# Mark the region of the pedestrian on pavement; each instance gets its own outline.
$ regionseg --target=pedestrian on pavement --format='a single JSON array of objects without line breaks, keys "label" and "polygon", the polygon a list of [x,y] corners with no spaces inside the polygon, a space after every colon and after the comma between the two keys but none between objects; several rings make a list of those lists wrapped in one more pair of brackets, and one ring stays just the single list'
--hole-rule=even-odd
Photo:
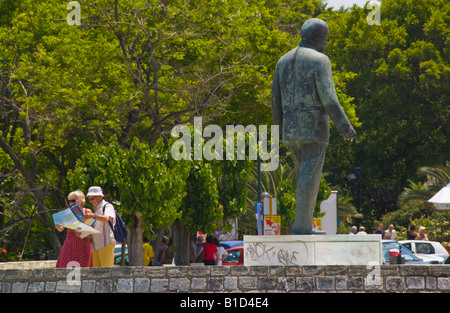
[{"label": "pedestrian on pavement", "polygon": [[398,237],[395,229],[394,228],[393,224],[390,224],[388,229],[385,232],[385,239],[392,240],[393,240],[397,241]]},{"label": "pedestrian on pavement", "polygon": [[364,226],[360,226],[358,233],[355,235],[367,235],[367,231],[366,233],[365,228]]},{"label": "pedestrian on pavement", "polygon": [[428,237],[427,236],[425,227],[421,226],[420,228],[419,226],[419,236],[418,234],[419,240],[423,240],[428,241]]},{"label": "pedestrian on pavement", "polygon": [[415,225],[410,225],[410,229],[407,233],[407,240],[420,240],[420,239],[416,231],[415,231],[416,229]]},{"label": "pedestrian on pavement", "polygon": [[[222,262],[228,255],[227,251],[225,249],[220,243],[219,239],[215,238],[214,237],[214,241],[219,253],[219,258],[217,264],[218,266],[222,266]],[[215,255],[215,259],[217,262],[216,258],[217,258]]]},{"label": "pedestrian on pavement", "polygon": [[385,231],[383,229],[383,224],[381,223],[379,223],[376,230],[372,233],[375,234],[379,234],[381,235],[381,239],[385,239]]},{"label": "pedestrian on pavement", "polygon": [[154,252],[152,246],[150,245],[150,241],[148,238],[144,237],[143,240],[144,240],[143,247],[143,258],[144,266],[152,266],[154,262]]},{"label": "pedestrian on pavement", "polygon": [[160,246],[158,250],[158,253],[157,262],[163,264],[167,263],[167,249],[169,248],[167,244],[168,240],[169,239],[165,236],[164,236],[160,244]]},{"label": "pedestrian on pavement", "polygon": [[112,227],[115,227],[116,217],[115,210],[112,204],[104,200],[104,196],[101,187],[95,186],[90,187],[87,195],[89,202],[93,205],[94,213],[89,213],[84,216],[84,218],[92,218],[96,220],[93,225],[94,229],[98,230],[100,233],[92,235],[93,253],[93,267],[112,267],[114,264],[114,251],[116,242]]},{"label": "pedestrian on pavement", "polygon": [[206,240],[206,242],[199,251],[196,256],[197,258],[204,250],[204,255],[203,259],[204,265],[217,265],[220,257],[219,254],[217,247],[214,242],[214,238],[212,236],[208,236]]}]

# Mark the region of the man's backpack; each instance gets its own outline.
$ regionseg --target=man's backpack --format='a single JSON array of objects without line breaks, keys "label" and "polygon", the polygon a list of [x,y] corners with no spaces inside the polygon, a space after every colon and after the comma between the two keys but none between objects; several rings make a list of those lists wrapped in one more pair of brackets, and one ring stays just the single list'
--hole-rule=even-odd
[{"label": "man's backpack", "polygon": [[[126,243],[127,239],[127,233],[126,226],[124,222],[115,209],[115,215],[116,215],[115,219],[116,221],[115,226],[114,228],[110,220],[108,222],[110,226],[113,231],[115,239],[117,243]],[[106,203],[103,208],[103,215],[105,211],[105,208],[108,203]]]}]

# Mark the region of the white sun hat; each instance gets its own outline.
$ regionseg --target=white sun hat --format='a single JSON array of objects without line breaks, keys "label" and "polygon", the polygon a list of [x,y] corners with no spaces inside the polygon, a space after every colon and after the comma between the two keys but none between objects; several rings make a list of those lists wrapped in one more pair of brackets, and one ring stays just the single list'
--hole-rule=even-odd
[{"label": "white sun hat", "polygon": [[90,187],[87,195],[85,196],[102,196],[102,197],[104,196],[102,191],[101,187],[95,186],[91,186],[93,187]]}]

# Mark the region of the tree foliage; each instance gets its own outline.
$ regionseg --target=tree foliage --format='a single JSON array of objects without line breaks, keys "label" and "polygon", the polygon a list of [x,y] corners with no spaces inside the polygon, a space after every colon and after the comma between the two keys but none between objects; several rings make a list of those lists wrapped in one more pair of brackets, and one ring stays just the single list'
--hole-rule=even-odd
[{"label": "tree foliage", "polygon": [[356,109],[356,114],[362,124],[357,130],[359,137],[358,143],[348,147],[344,146],[340,140],[333,137],[329,150],[331,156],[326,161],[325,167],[333,176],[348,186],[347,175],[353,166],[362,166],[364,169],[362,181],[362,203],[365,217],[378,219],[381,215],[397,209],[396,199],[410,179],[414,179],[418,167],[445,163],[449,159],[450,144],[449,69],[449,8],[445,1],[406,0],[398,1],[385,0],[381,5],[381,25],[369,25],[366,20],[369,10],[357,7],[341,12],[328,11],[324,13],[330,27],[329,44],[326,51],[335,66],[336,71],[349,74],[345,83],[345,93],[353,99]]}]

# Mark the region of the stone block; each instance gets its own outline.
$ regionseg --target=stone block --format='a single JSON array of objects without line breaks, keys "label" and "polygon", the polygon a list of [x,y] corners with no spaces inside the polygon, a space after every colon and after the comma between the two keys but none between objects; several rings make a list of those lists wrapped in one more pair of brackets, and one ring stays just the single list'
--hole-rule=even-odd
[{"label": "stone block", "polygon": [[20,270],[16,269],[8,269],[5,271],[4,278],[7,280],[17,280],[19,278],[20,274]]},{"label": "stone block", "polygon": [[168,289],[169,280],[168,279],[164,279],[154,278],[155,279],[151,279],[151,284],[150,288],[151,292],[157,292],[155,293],[162,292],[166,292]]},{"label": "stone block", "polygon": [[166,271],[164,266],[153,266],[147,268],[147,277],[153,278],[154,277],[161,278],[165,277]]},{"label": "stone block", "polygon": [[133,287],[133,282],[134,282],[133,278],[120,278],[122,279],[118,279],[117,283],[116,292],[121,293],[132,293],[134,288]]},{"label": "stone block", "polygon": [[386,291],[405,291],[406,289],[405,283],[403,277],[387,277],[386,280]]},{"label": "stone block", "polygon": [[450,277],[450,266],[446,265],[432,265],[428,266],[428,272],[430,276],[439,277]]},{"label": "stone block", "polygon": [[210,271],[211,276],[224,276],[229,275],[230,271],[230,267],[222,266],[205,266],[207,267],[211,267],[211,273]]},{"label": "stone block", "polygon": [[335,278],[333,277],[327,276],[323,276],[321,277],[316,277],[316,282],[317,288],[319,291],[326,290],[334,290],[335,288]]},{"label": "stone block", "polygon": [[68,284],[66,280],[61,280],[57,282],[56,287],[56,293],[76,293],[80,292],[81,288],[81,282],[78,283]]},{"label": "stone block", "polygon": [[296,281],[295,277],[278,277],[278,281],[277,288],[278,290],[287,292],[296,290],[295,289],[295,281]]},{"label": "stone block", "polygon": [[207,287],[208,291],[221,291],[224,289],[223,282],[223,278],[215,277],[211,277],[208,281]]},{"label": "stone block", "polygon": [[39,282],[35,281],[37,282],[32,282],[28,287],[28,292],[31,293],[40,293],[44,291],[45,286],[45,282]]},{"label": "stone block", "polygon": [[94,293],[95,291],[95,280],[83,280],[82,283],[81,291],[84,293]]},{"label": "stone block", "polygon": [[424,289],[425,287],[425,282],[424,277],[406,277],[405,279],[406,285],[408,289]]},{"label": "stone block", "polygon": [[434,277],[426,277],[426,289],[437,289],[437,279]]},{"label": "stone block", "polygon": [[244,276],[249,274],[249,268],[246,266],[231,266],[231,275],[234,276]]},{"label": "stone block", "polygon": [[437,280],[437,286],[439,290],[450,290],[450,278],[446,277],[439,277]]},{"label": "stone block", "polygon": [[127,277],[132,276],[132,268],[128,267],[124,267],[120,266],[122,267],[113,267],[111,270],[111,276],[114,277]]},{"label": "stone block", "polygon": [[190,282],[188,278],[182,277],[181,278],[177,277],[178,278],[170,278],[169,281],[169,286],[168,290],[170,291],[179,292],[188,292],[190,287]]},{"label": "stone block", "polygon": [[166,271],[168,277],[184,277],[187,275],[188,267],[186,266],[175,266],[177,267],[168,266]]},{"label": "stone block", "polygon": [[112,293],[113,291],[113,281],[110,279],[98,279],[96,282],[96,293]]},{"label": "stone block", "polygon": [[144,277],[146,275],[147,271],[147,267],[143,266],[132,267],[132,273],[133,277]]},{"label": "stone block", "polygon": [[207,282],[207,278],[199,277],[193,277],[191,280],[191,290],[194,291],[199,291],[206,290]]},{"label": "stone block", "polygon": [[348,285],[347,284],[347,277],[345,276],[336,276],[335,279],[336,290],[346,290]]},{"label": "stone block", "polygon": [[347,281],[347,288],[350,290],[362,290],[363,288],[363,278],[361,277],[354,277],[350,276]]},{"label": "stone block", "polygon": [[134,292],[137,293],[146,293],[149,291],[150,281],[148,278],[135,278]]},{"label": "stone block", "polygon": [[346,274],[348,271],[348,266],[332,265],[330,265],[325,267],[325,274],[327,275],[331,275]]},{"label": "stone block", "polygon": [[205,277],[210,275],[212,266],[191,266],[193,267],[189,267],[188,272],[189,275],[193,277]]},{"label": "stone block", "polygon": [[273,277],[259,277],[258,282],[258,290],[263,290],[261,291],[270,290],[276,289],[275,288],[277,284],[277,279]]},{"label": "stone block", "polygon": [[256,277],[239,277],[239,289],[245,291],[252,290],[256,290],[257,288],[257,282],[258,278]]},{"label": "stone block", "polygon": [[224,280],[224,289],[227,291],[232,291],[237,289],[238,287],[238,278],[236,277],[225,277]]},{"label": "stone block", "polygon": [[302,291],[313,291],[315,287],[314,282],[314,278],[312,277],[298,277],[297,276],[296,281],[297,290]]},{"label": "stone block", "polygon": [[426,266],[414,265],[409,265],[407,266],[400,266],[400,274],[403,276],[427,276],[428,274],[428,269]]},{"label": "stone block", "polygon": [[28,286],[28,282],[14,282],[12,285],[11,293],[26,293],[27,291]]},{"label": "stone block", "polygon": [[56,288],[56,282],[54,281],[47,281],[45,285],[45,292],[55,292]]},{"label": "stone block", "polygon": [[90,278],[110,278],[112,269],[110,268],[89,268],[87,275],[89,275]]}]

